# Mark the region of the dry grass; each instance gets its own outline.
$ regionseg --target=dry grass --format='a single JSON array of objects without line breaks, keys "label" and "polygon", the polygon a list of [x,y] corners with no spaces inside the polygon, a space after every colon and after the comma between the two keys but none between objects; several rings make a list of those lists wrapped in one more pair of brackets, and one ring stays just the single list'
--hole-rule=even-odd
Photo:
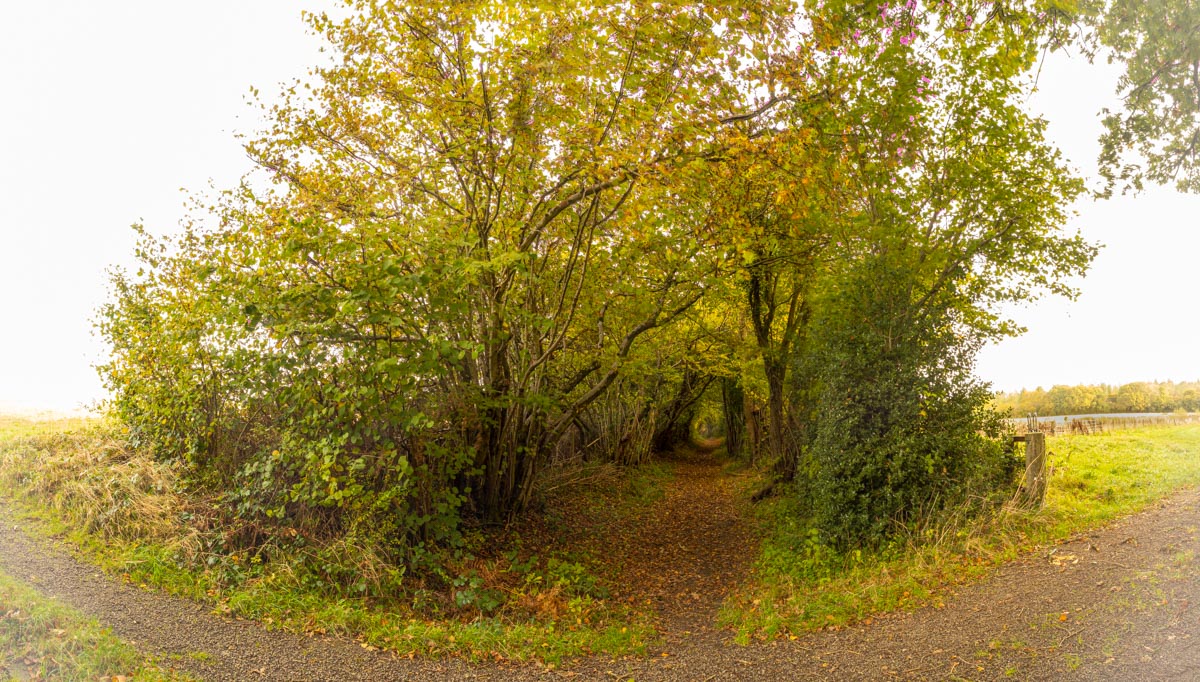
[{"label": "dry grass", "polygon": [[0,486],[24,499],[52,509],[61,521],[97,537],[144,541],[151,540],[183,545],[195,539],[196,531],[180,520],[186,509],[185,498],[178,493],[178,472],[171,465],[155,461],[147,454],[130,448],[120,428],[102,420],[15,423],[9,419],[0,432],[8,435],[0,444]]},{"label": "dry grass", "polygon": [[[224,511],[216,501],[182,485],[184,471],[131,447],[122,425],[99,420],[40,420],[0,417],[0,492],[19,503],[23,510],[45,521],[33,527],[64,536],[90,560],[131,583],[156,586],[170,593],[215,604],[217,609],[292,630],[351,634],[365,642],[404,654],[482,656],[555,661],[589,651],[620,655],[642,651],[653,636],[653,624],[621,607],[606,606],[596,595],[596,580],[583,565],[545,555],[514,564],[502,551],[481,559],[466,547],[462,556],[446,554],[440,573],[405,576],[404,569],[387,561],[370,541],[351,534],[320,542],[285,543],[261,553],[239,538],[263,530]],[[546,496],[573,495],[596,488],[609,492],[625,483],[614,467],[566,468]],[[629,494],[648,496],[657,487],[643,474],[628,480]],[[476,531],[481,542],[496,539]]]}]

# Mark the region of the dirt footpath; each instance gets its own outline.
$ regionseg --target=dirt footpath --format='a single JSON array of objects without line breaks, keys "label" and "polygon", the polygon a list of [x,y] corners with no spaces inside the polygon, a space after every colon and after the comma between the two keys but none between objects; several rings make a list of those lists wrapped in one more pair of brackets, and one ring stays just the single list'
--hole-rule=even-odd
[{"label": "dirt footpath", "polygon": [[931,608],[878,619],[871,625],[809,635],[800,639],[746,647],[730,646],[726,637],[698,637],[666,658],[623,665],[590,665],[586,672],[588,679],[603,679],[608,672],[641,680],[772,680],[776,679],[881,680],[891,679],[1030,680],[1200,680],[1200,537],[1200,495],[1193,491],[1177,495],[1148,511],[1004,567],[989,580],[962,589],[940,609]]},{"label": "dirt footpath", "polygon": [[[1148,511],[1004,567],[989,580],[962,589],[941,608],[879,618],[870,625],[746,647],[731,644],[731,633],[696,625],[667,607],[668,620],[690,629],[668,628],[665,649],[646,659],[588,659],[552,672],[535,665],[504,667],[471,665],[458,661],[408,661],[365,649],[343,638],[314,638],[269,631],[255,624],[216,616],[204,606],[120,584],[27,536],[10,516],[0,523],[0,565],[7,572],[97,619],[142,649],[206,680],[610,680],[688,680],[875,679],[1190,680],[1200,678],[1200,537],[1200,493],[1189,491],[1172,497]],[[700,532],[694,548],[663,548],[676,558],[693,556],[701,543],[710,547],[709,562],[744,567],[748,557],[714,555],[737,551],[734,544],[714,543],[710,534]],[[696,575],[698,586],[725,585],[727,575]],[[691,596],[688,586],[667,583],[662,593]],[[667,532],[665,541],[679,545],[681,535]],[[713,513],[713,523],[728,524],[728,517]]]}]

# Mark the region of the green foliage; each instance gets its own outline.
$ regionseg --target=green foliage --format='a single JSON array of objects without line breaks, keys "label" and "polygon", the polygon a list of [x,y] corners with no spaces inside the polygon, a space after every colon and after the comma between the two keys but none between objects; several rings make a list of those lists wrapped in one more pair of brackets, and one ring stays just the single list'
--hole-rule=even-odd
[{"label": "green foliage", "polygon": [[[999,420],[987,410],[988,392],[971,377],[975,353],[984,341],[1019,331],[995,312],[999,303],[1033,299],[1045,292],[1074,295],[1066,279],[1085,270],[1097,251],[1080,236],[1065,230],[1067,204],[1083,190],[1044,136],[1044,125],[1018,106],[1027,86],[1020,77],[1037,54],[1029,38],[1055,26],[1031,4],[984,10],[980,6],[897,9],[883,6],[834,9],[826,31],[844,46],[842,58],[829,62],[830,78],[849,78],[869,95],[839,101],[823,115],[836,122],[855,164],[835,164],[824,178],[797,183],[774,202],[795,212],[771,218],[785,227],[769,245],[770,279],[751,271],[748,289],[752,317],[766,296],[755,292],[792,290],[758,334],[770,375],[768,351],[785,352],[792,344],[788,429],[802,446],[792,479],[814,512],[823,541],[839,549],[887,542],[887,537],[970,496],[1003,497],[1012,483],[1012,461],[997,442]],[[793,193],[816,203],[831,214],[794,203]],[[779,268],[789,256],[804,267]],[[810,116],[823,102],[803,106]]]},{"label": "green foliage", "polygon": [[1040,388],[996,395],[995,403],[998,410],[1016,417],[1022,417],[1035,413],[1043,416],[1085,414],[1152,412],[1200,412],[1200,382],[1156,382],[1134,382],[1122,385],[1082,385],[1076,386],[1056,385],[1047,390]]},{"label": "green foliage", "polygon": [[1037,512],[1007,505],[987,514],[956,514],[935,518],[877,548],[842,549],[829,545],[805,508],[794,498],[779,498],[759,510],[766,536],[753,583],[727,600],[720,620],[739,629],[741,641],[853,624],[882,613],[941,605],[957,586],[987,576],[1000,565],[1045,544],[1057,542],[1141,510],[1166,495],[1200,482],[1200,426],[1182,426],[1088,436],[1059,436],[1048,439],[1051,473],[1045,509]]},{"label": "green foliage", "polygon": [[[462,514],[498,520],[528,505],[535,479],[573,429],[592,442],[610,437],[623,464],[642,461],[645,433],[684,428],[692,392],[673,348],[641,350],[656,329],[676,321],[700,299],[713,266],[698,228],[703,208],[674,202],[677,180],[719,147],[717,116],[744,111],[747,74],[763,59],[754,49],[782,28],[770,1],[702,12],[684,3],[578,3],[549,10],[495,2],[379,2],[356,3],[348,22],[309,17],[344,59],[316,72],[312,88],[293,91],[269,113],[276,125],[246,146],[278,188],[254,192],[249,184],[216,200],[217,224],[191,226],[173,243],[142,237],[139,276],[114,275],[113,300],[101,313],[99,330],[112,346],[112,360],[100,368],[136,444],[192,465],[190,480],[219,492],[241,518],[268,529],[292,528],[309,537],[364,539],[399,563],[418,564],[429,546],[455,544]],[[590,414],[607,392],[621,392],[628,410],[611,423]]]},{"label": "green foliage", "polygon": [[608,590],[598,583],[597,578],[588,571],[586,567],[577,562],[558,559],[552,557],[547,562],[543,583],[562,590],[572,597],[583,597],[604,598],[608,596]]},{"label": "green foliage", "polygon": [[[874,537],[991,479],[1003,457],[974,431],[990,428],[967,372],[979,340],[1018,331],[995,311],[1002,302],[1073,292],[1067,281],[1087,268],[1095,249],[1063,228],[1066,207],[1081,189],[1021,104],[1039,42],[1058,26],[1039,3],[792,3],[752,0],[717,6],[680,2],[572,2],[549,10],[536,2],[349,1],[350,19],[309,18],[338,56],[266,113],[273,124],[246,144],[270,185],[247,183],[214,199],[210,214],[167,243],[142,235],[139,274],[117,273],[98,326],[113,354],[101,370],[132,441],[162,460],[185,462],[184,482],[217,501],[216,523],[234,528],[206,547],[217,566],[238,557],[302,556],[301,580],[340,594],[387,593],[414,570],[454,585],[460,606],[495,608],[483,582],[450,566],[467,554],[462,520],[505,521],[532,505],[538,478],[554,463],[591,458],[635,466],[687,434],[715,377],[732,381],[753,452],[775,456],[777,477],[789,483],[805,477],[837,543]],[[362,566],[393,566],[366,579]]]},{"label": "green foliage", "polygon": [[[1064,230],[1067,204],[1083,190],[1044,136],[1044,124],[1021,109],[1028,87],[1022,76],[1037,58],[1036,42],[1059,28],[1038,4],[948,4],[823,3],[808,6],[814,41],[800,45],[797,58],[814,88],[795,87],[796,100],[769,118],[748,124],[740,155],[712,169],[713,211],[729,229],[721,235],[733,256],[726,265],[738,292],[722,291],[726,305],[742,304],[740,326],[756,350],[754,369],[739,376],[746,388],[759,384],[749,414],[761,407],[759,428],[780,480],[797,479],[807,420],[826,419],[796,395],[815,395],[816,386],[800,386],[785,396],[790,367],[806,362],[820,321],[839,316],[833,293],[848,273],[886,255],[888,267],[912,272],[905,283],[911,315],[932,317],[934,324],[907,329],[915,337],[942,332],[939,323],[975,340],[1019,332],[1019,327],[995,313],[999,303],[1033,299],[1047,292],[1073,296],[1068,278],[1085,270],[1096,250],[1081,237]],[[865,335],[904,321],[895,310],[863,308],[861,316],[845,319]],[[811,375],[789,380],[793,385],[817,379]]]},{"label": "green foliage", "polygon": [[1014,460],[999,443],[1000,419],[987,409],[991,394],[972,376],[973,360],[979,339],[956,321],[957,311],[942,306],[922,307],[918,274],[892,259],[874,258],[850,273],[822,309],[824,314],[815,324],[806,365],[798,372],[812,411],[807,429],[811,436],[808,477],[802,485],[824,542],[840,548],[876,544],[912,523],[925,522],[946,508],[958,508],[969,495],[1007,495],[1016,469]]},{"label": "green foliage", "polygon": [[1105,110],[1099,160],[1101,173],[1107,183],[1106,194],[1118,186],[1125,191],[1142,189],[1146,181],[1159,184],[1174,184],[1179,191],[1200,192],[1200,164],[1196,163],[1200,141],[1200,80],[1197,69],[1200,62],[1200,40],[1196,28],[1200,23],[1200,7],[1189,0],[1090,0],[1078,3],[1079,19],[1084,28],[1081,44],[1090,58],[1102,57],[1125,67],[1116,89],[1122,103],[1118,110]]}]

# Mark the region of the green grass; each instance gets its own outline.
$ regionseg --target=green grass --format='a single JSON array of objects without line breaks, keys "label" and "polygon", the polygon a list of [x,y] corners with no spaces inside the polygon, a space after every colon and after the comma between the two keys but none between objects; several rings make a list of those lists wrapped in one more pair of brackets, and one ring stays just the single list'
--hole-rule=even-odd
[{"label": "green grass", "polygon": [[952,520],[917,532],[879,553],[835,553],[823,545],[788,500],[777,500],[762,508],[762,521],[768,533],[751,583],[727,600],[720,621],[737,629],[739,642],[770,638],[865,621],[880,613],[941,604],[948,587],[988,575],[995,567],[1030,550],[1138,511],[1174,491],[1200,483],[1200,426],[1190,425],[1114,432],[1085,436],[1061,436],[1048,439],[1050,473],[1046,507],[1036,513],[1011,506],[985,518],[965,522]]},{"label": "green grass", "polygon": [[[0,487],[13,493],[46,533],[59,536],[114,576],[212,604],[214,609],[295,631],[342,633],[397,654],[556,662],[589,653],[620,655],[645,653],[658,639],[649,617],[609,600],[596,587],[600,557],[544,550],[542,557],[494,552],[460,562],[451,578],[471,579],[460,592],[490,607],[471,610],[446,607],[446,595],[415,576],[405,577],[403,590],[389,598],[352,598],[306,587],[294,564],[279,560],[261,566],[237,556],[218,556],[212,568],[201,568],[196,532],[179,519],[189,503],[178,490],[172,471],[122,447],[111,428],[79,433],[78,422],[36,422],[0,419]],[[1133,512],[1182,487],[1200,483],[1200,425],[1049,438],[1050,482],[1046,508],[1036,513],[1011,507],[982,519],[951,521],[914,531],[884,552],[837,554],[820,543],[789,501],[783,498],[760,506],[766,536],[752,581],[727,601],[720,621],[736,628],[741,642],[848,625],[884,612],[939,605],[948,587],[988,575],[995,567],[1028,551]],[[604,535],[605,524],[640,518],[661,496],[671,468],[658,465],[626,475],[603,470],[585,471],[561,490],[575,505],[550,537],[596,516],[606,517],[590,534]],[[481,547],[495,538],[479,537]]]},{"label": "green grass", "polygon": [[[643,653],[656,636],[651,623],[634,613],[619,610],[587,596],[566,598],[552,589],[538,592],[563,605],[551,617],[536,619],[480,615],[470,620],[415,609],[403,603],[344,597],[311,590],[297,584],[284,565],[270,565],[254,576],[235,584],[219,580],[211,573],[195,571],[179,566],[171,552],[159,546],[104,543],[78,533],[68,536],[83,549],[84,556],[132,584],[154,586],[167,592],[213,604],[215,612],[260,620],[265,626],[297,632],[347,635],[367,646],[424,657],[456,656],[474,660],[540,660],[552,663],[590,653],[618,655]],[[537,598],[533,590],[526,590],[532,600]]]},{"label": "green grass", "polygon": [[56,434],[89,427],[97,423],[99,419],[84,417],[65,417],[43,418],[0,415],[0,447],[17,439]]},{"label": "green grass", "polygon": [[[585,654],[642,654],[658,637],[650,618],[626,605],[608,601],[588,557],[572,557],[544,550],[541,557],[526,552],[462,558],[446,578],[464,583],[448,600],[444,588],[426,588],[426,577],[402,578],[403,586],[393,594],[361,598],[314,588],[297,562],[284,556],[265,564],[237,555],[215,554],[205,533],[184,521],[200,502],[179,490],[177,471],[127,447],[119,427],[96,420],[86,423],[4,419],[0,421],[0,490],[8,492],[41,533],[62,540],[84,559],[125,581],[211,604],[215,611],[238,615],[292,631],[349,635],[367,646],[390,650],[402,655],[457,656],[473,659],[540,660],[552,663]],[[583,506],[599,505],[619,515],[635,514],[661,497],[661,486],[670,474],[665,468],[648,468],[629,475],[609,472],[598,486],[609,502],[592,500],[587,491],[572,494]]]},{"label": "green grass", "polygon": [[123,677],[132,680],[187,680],[191,678],[164,668],[115,636],[96,622],[67,607],[41,596],[33,589],[7,575],[0,573],[0,660],[6,670],[0,670],[3,679],[105,680]]}]

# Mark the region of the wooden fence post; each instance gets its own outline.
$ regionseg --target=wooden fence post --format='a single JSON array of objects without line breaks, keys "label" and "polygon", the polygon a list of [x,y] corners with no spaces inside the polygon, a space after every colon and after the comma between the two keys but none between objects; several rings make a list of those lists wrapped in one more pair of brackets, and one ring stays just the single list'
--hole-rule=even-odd
[{"label": "wooden fence post", "polygon": [[1046,489],[1046,457],[1045,434],[1038,432],[1026,434],[1025,439],[1026,452],[1025,456],[1026,462],[1025,482],[1024,489],[1026,500],[1033,508],[1041,508],[1044,504]]}]

